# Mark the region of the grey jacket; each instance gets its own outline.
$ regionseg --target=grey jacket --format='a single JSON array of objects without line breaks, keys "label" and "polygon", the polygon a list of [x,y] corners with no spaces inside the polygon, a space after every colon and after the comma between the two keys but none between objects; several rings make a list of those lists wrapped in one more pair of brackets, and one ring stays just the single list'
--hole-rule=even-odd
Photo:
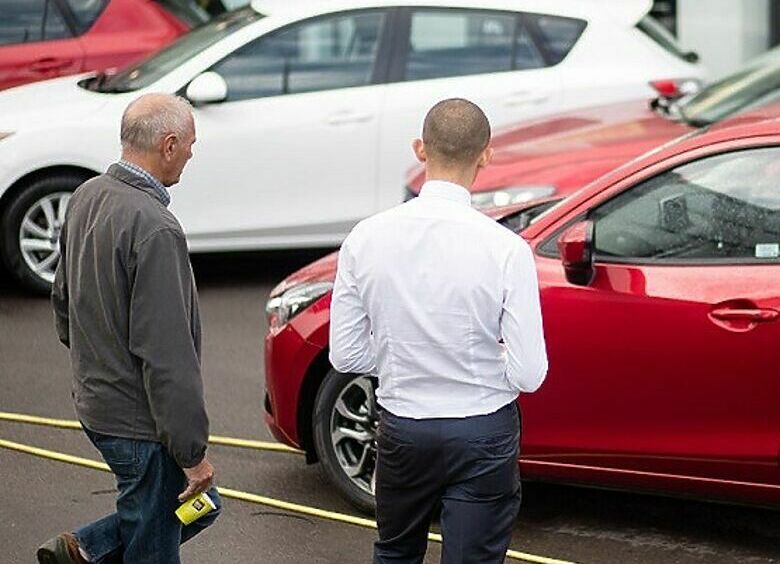
[{"label": "grey jacket", "polygon": [[126,438],[160,441],[183,469],[200,463],[206,452],[209,425],[204,402],[200,363],[201,333],[197,296],[184,233],[174,215],[163,205],[152,186],[138,176],[114,164],[102,175],[89,180],[77,189],[69,203],[61,236],[61,255],[51,295],[59,338],[70,350],[74,378],[73,395],[78,416],[86,428],[99,433]]}]

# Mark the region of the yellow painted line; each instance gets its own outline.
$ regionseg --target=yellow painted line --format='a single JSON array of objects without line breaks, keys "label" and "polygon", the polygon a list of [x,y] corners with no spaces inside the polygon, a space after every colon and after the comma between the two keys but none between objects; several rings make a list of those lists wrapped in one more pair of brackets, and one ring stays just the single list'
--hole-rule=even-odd
[{"label": "yellow painted line", "polygon": [[[294,454],[303,454],[303,452],[279,443],[212,435],[209,439],[210,444],[234,447]],[[0,421],[5,421],[74,430],[80,430],[82,427],[79,421],[73,420],[59,419],[36,416],[18,413],[0,412]]]},{"label": "yellow painted line", "polygon": [[[377,529],[376,521],[343,513],[335,512],[232,489],[219,487],[219,494],[225,497],[271,507],[289,512],[372,529]],[[0,447],[48,459],[102,471],[110,472],[108,466],[102,462],[11,441],[0,439]],[[513,550],[507,550],[507,557],[512,559],[539,564],[575,564],[574,562],[540,556]],[[441,535],[429,532],[428,539],[433,542],[442,543]]]}]

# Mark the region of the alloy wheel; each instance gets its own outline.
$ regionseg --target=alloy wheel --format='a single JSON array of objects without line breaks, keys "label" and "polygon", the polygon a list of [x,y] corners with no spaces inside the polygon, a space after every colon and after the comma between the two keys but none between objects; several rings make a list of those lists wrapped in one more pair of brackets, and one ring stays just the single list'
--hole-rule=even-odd
[{"label": "alloy wheel", "polygon": [[378,415],[375,397],[373,379],[368,376],[358,376],[348,383],[338,395],[331,414],[330,429],[331,442],[339,464],[345,475],[359,488],[364,492],[373,495],[375,487],[376,443],[378,424]]},{"label": "alloy wheel", "polygon": [[50,283],[54,281],[55,270],[60,257],[59,237],[65,218],[65,214],[72,192],[56,192],[45,196],[37,201],[28,209],[23,218],[19,230],[19,248],[24,261],[33,273]]}]

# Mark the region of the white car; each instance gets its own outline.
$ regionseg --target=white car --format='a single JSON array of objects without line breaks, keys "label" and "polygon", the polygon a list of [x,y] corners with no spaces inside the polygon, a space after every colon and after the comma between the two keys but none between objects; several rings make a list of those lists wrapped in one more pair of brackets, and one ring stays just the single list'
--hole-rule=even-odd
[{"label": "white car", "polygon": [[540,0],[338,0],[312,1],[260,1],[202,26],[145,61],[113,75],[84,75],[29,85],[0,93],[0,249],[10,273],[32,290],[47,291],[58,259],[57,242],[69,195],[82,181],[105,170],[119,155],[118,131],[121,113],[131,100],[148,91],[179,92],[195,105],[198,143],[180,185],[174,188],[172,209],[184,225],[192,252],[338,245],[356,221],[403,200],[405,171],[413,162],[410,145],[428,108],[439,99],[455,96],[469,98],[484,108],[495,128],[521,119],[599,103],[654,95],[651,84],[700,80],[704,74],[693,53],[684,53],[648,14],[652,1]]}]

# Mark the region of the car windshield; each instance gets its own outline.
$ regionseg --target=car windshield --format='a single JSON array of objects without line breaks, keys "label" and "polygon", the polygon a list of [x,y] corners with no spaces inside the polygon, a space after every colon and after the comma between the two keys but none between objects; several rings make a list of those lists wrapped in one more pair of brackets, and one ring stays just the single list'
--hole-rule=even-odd
[{"label": "car windshield", "polygon": [[682,119],[691,125],[702,126],[714,123],[736,112],[780,101],[780,46],[771,50],[754,60],[741,70],[709,85],[698,93],[678,101],[677,111]]},{"label": "car windshield", "polygon": [[113,76],[98,75],[81,83],[82,87],[95,91],[108,93],[131,92],[149,86],[193,57],[232,33],[264,17],[248,6],[247,8],[223,14],[183,36],[178,40],[145,60],[127,67]]}]

